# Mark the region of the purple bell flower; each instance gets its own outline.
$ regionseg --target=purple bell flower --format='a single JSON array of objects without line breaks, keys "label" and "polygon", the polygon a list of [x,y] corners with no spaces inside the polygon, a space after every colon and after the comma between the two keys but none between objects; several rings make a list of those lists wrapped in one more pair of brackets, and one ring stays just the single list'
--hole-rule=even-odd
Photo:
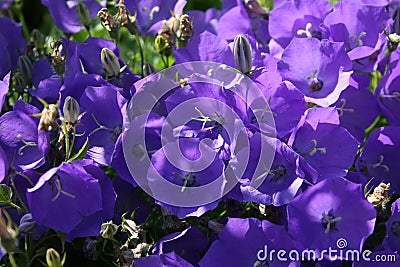
[{"label": "purple bell flower", "polygon": [[39,225],[54,229],[62,232],[66,234],[66,240],[69,241],[77,237],[95,236],[99,234],[102,222],[109,220],[113,217],[115,200],[116,196],[111,181],[99,167],[92,160],[82,160],[69,163],[62,163],[59,167],[53,168],[44,173],[34,187],[28,189],[26,194],[30,210],[35,221]]}]

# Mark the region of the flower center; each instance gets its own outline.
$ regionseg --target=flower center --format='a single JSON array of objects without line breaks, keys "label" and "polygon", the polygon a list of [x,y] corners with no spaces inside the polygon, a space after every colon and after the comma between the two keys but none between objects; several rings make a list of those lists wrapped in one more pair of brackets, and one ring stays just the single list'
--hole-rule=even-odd
[{"label": "flower center", "polygon": [[184,181],[184,183],[182,187],[181,192],[183,192],[184,191],[186,187],[190,187],[198,185],[197,180],[196,182],[196,178],[191,171],[187,176],[185,176],[179,173],[176,172],[172,173],[179,177],[183,179]]},{"label": "flower center", "polygon": [[329,233],[332,230],[338,231],[336,224],[336,223],[341,221],[343,219],[340,217],[335,217],[333,216],[331,211],[329,211],[327,215],[324,211],[322,214],[322,224],[325,229],[325,233]]},{"label": "flower center", "polygon": [[274,177],[269,181],[272,182],[276,182],[281,179],[280,178],[284,177],[288,177],[285,166],[281,165],[278,165],[275,169],[270,171],[270,174]]},{"label": "flower center", "polygon": [[309,86],[310,91],[312,92],[316,92],[321,90],[323,86],[323,81],[322,81],[316,77],[317,71],[318,70],[314,70],[312,75],[308,76],[307,79],[310,80],[311,80],[311,82]]}]

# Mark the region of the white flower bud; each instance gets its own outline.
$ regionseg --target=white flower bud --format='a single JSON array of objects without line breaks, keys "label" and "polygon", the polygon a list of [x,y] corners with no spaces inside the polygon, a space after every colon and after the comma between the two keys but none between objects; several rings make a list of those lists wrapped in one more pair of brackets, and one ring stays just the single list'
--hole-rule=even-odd
[{"label": "white flower bud", "polygon": [[106,70],[108,75],[115,77],[117,77],[120,73],[120,65],[118,59],[114,53],[109,49],[107,48],[103,48],[101,52],[101,61]]},{"label": "white flower bud", "polygon": [[68,96],[65,101],[63,108],[63,114],[65,121],[71,124],[75,124],[78,120],[80,111],[80,108],[78,103],[73,97],[69,96]]},{"label": "white flower bud", "polygon": [[250,73],[252,66],[252,52],[251,47],[249,41],[245,35],[241,34],[240,34],[235,37],[233,47],[234,59],[236,66],[242,73],[246,74]]}]

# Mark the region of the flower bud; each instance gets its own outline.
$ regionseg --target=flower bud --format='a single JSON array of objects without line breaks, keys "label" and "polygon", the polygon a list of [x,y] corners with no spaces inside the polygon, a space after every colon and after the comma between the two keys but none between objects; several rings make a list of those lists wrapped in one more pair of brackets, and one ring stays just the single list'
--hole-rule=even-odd
[{"label": "flower bud", "polygon": [[36,47],[40,49],[44,47],[45,45],[45,37],[39,30],[35,29],[34,29],[31,34],[31,38],[33,42],[34,42]]},{"label": "flower bud", "polygon": [[149,251],[150,245],[146,243],[139,243],[132,251],[135,259],[143,257],[145,257]]},{"label": "flower bud", "polygon": [[120,27],[119,23],[117,23],[116,19],[110,14],[106,8],[102,8],[98,13],[97,15],[100,19],[104,28],[109,32],[109,34],[113,39],[118,40],[119,38],[119,31]]},{"label": "flower bud", "polygon": [[65,121],[71,124],[73,124],[77,123],[79,116],[80,111],[80,107],[78,103],[73,97],[69,96],[65,99],[65,102],[63,108],[63,114]]},{"label": "flower bud", "polygon": [[103,223],[101,227],[101,231],[100,233],[102,237],[106,239],[110,239],[114,236],[118,229],[118,226],[110,221],[106,223]]},{"label": "flower bud", "polygon": [[61,259],[59,254],[55,249],[51,248],[48,248],[46,252],[46,260],[48,267],[62,267]]},{"label": "flower bud", "polygon": [[51,131],[57,128],[58,126],[57,122],[56,122],[58,111],[57,104],[50,104],[49,106],[44,108],[39,122],[38,129],[40,130]]},{"label": "flower bud", "polygon": [[107,48],[103,48],[101,52],[101,61],[107,72],[107,75],[114,76],[112,77],[117,77],[120,73],[120,65],[118,59],[115,54],[111,50]]},{"label": "flower bud", "polygon": [[235,65],[242,73],[246,74],[250,73],[252,66],[252,52],[251,47],[249,41],[245,35],[241,34],[240,34],[235,37],[234,42],[233,49]]},{"label": "flower bud", "polygon": [[14,88],[21,94],[24,92],[24,89],[26,85],[25,79],[23,78],[22,74],[18,73],[14,73],[16,74],[12,76],[12,83]]},{"label": "flower bud", "polygon": [[151,74],[156,72],[156,70],[154,66],[150,63],[146,62],[143,67],[143,74],[144,76],[148,76],[151,75]]},{"label": "flower bud", "polygon": [[77,9],[78,17],[83,26],[87,27],[89,26],[91,21],[90,14],[88,7],[84,3],[80,1],[77,6]]},{"label": "flower bud", "polygon": [[35,221],[34,221],[31,213],[27,213],[29,214],[25,214],[20,220],[20,222],[18,228],[21,233],[26,233],[30,231],[34,226],[35,225]]},{"label": "flower bud", "polygon": [[190,18],[187,14],[186,14],[179,16],[179,28],[177,33],[178,39],[177,45],[179,49],[181,47],[186,47],[188,41],[193,35],[193,28]]},{"label": "flower bud", "polygon": [[257,0],[247,0],[246,2],[245,0],[245,5],[248,10],[258,15],[266,17],[268,16],[268,14],[267,10],[260,5]]},{"label": "flower bud", "polygon": [[158,34],[155,40],[155,46],[156,50],[160,53],[168,53],[171,48],[170,43],[169,45],[169,40],[167,36],[162,34]]},{"label": "flower bud", "polygon": [[131,17],[129,11],[126,7],[124,1],[119,1],[119,2],[117,5],[118,9],[118,13],[117,20],[121,26],[123,26],[127,28],[130,34],[134,35],[138,33],[138,28],[136,22],[136,17],[132,16]]},{"label": "flower bud", "polygon": [[25,81],[25,84],[29,84],[31,82],[32,76],[33,65],[29,58],[27,56],[23,55],[21,55],[18,59],[18,68],[22,76]]}]

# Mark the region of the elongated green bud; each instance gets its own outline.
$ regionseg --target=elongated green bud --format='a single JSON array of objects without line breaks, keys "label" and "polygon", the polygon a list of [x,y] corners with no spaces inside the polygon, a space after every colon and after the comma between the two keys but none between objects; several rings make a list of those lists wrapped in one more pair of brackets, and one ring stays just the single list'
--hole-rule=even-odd
[{"label": "elongated green bud", "polygon": [[242,73],[246,74],[250,73],[252,66],[252,52],[251,47],[249,41],[245,35],[241,34],[240,34],[235,37],[234,42],[233,49],[235,65]]},{"label": "elongated green bud", "polygon": [[89,26],[91,21],[90,14],[88,7],[84,3],[80,1],[78,5],[77,4],[77,9],[78,17],[83,26],[87,27]]},{"label": "elongated green bud", "polygon": [[31,82],[32,76],[33,65],[29,58],[27,56],[23,55],[21,55],[18,59],[18,68],[22,76],[25,81],[25,84],[29,84]]},{"label": "elongated green bud", "polygon": [[59,254],[55,249],[51,248],[48,248],[46,252],[46,262],[48,266],[49,267],[62,267],[61,258]]},{"label": "elongated green bud", "polygon": [[120,73],[120,65],[118,59],[114,53],[109,49],[107,48],[103,48],[101,52],[101,61],[106,70],[108,75],[117,77]]}]

